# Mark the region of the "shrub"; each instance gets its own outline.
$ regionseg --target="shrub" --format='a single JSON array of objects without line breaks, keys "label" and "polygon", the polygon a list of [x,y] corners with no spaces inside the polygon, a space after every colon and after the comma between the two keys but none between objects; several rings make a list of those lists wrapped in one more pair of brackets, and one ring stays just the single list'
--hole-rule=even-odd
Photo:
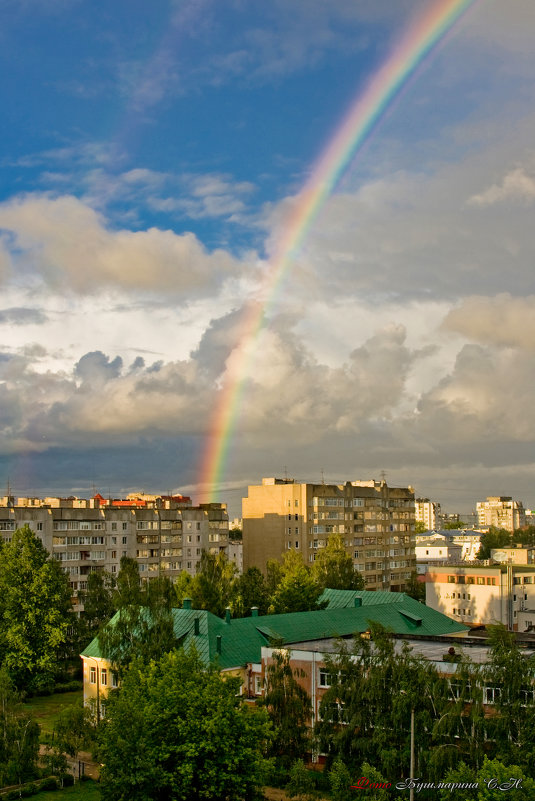
[{"label": "shrub", "polygon": [[59,786],[57,780],[53,777],[49,777],[45,779],[41,782],[40,790],[44,791],[53,791],[57,790]]},{"label": "shrub", "polygon": [[71,774],[67,774],[62,778],[62,783],[63,787],[68,787],[74,785],[74,778]]}]

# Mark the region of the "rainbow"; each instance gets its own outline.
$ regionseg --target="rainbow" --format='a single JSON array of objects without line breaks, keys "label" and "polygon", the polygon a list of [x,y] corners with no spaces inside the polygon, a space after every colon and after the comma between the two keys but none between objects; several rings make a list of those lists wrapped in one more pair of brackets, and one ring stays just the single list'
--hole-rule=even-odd
[{"label": "rainbow", "polygon": [[232,355],[208,433],[200,467],[198,484],[199,490],[204,487],[212,500],[221,481],[244,392],[254,355],[255,346],[268,312],[274,303],[284,278],[291,266],[295,255],[324,204],[338,183],[344,171],[377,126],[387,110],[417,69],[472,6],[481,0],[437,0],[413,23],[389,57],[372,78],[363,94],[359,94],[334,135],[316,163],[304,187],[296,198],[264,278],[261,295],[264,300],[256,304],[249,304],[244,315],[239,345]]}]

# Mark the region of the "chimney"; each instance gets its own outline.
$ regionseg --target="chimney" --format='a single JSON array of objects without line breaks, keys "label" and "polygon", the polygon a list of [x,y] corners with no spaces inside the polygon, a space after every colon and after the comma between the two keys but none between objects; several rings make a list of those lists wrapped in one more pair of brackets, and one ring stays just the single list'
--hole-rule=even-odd
[{"label": "chimney", "polygon": [[231,614],[230,607],[228,607],[226,608],[225,617],[225,621],[227,625],[230,625],[231,621]]},{"label": "chimney", "polygon": [[356,607],[357,608],[362,606],[362,598],[360,597],[355,596],[354,599],[354,607]]},{"label": "chimney", "polygon": [[200,631],[199,618],[197,617],[195,617],[194,622],[194,633],[195,635],[199,635]]},{"label": "chimney", "polygon": [[216,642],[216,650],[218,654],[221,654],[222,648],[222,637],[221,635],[217,635]]},{"label": "chimney", "polygon": [[186,609],[191,610],[192,608],[192,599],[188,597],[187,597],[183,599],[183,609]]},{"label": "chimney", "polygon": [[259,613],[259,609],[257,606],[253,606],[252,608],[251,606],[251,617],[258,617]]}]

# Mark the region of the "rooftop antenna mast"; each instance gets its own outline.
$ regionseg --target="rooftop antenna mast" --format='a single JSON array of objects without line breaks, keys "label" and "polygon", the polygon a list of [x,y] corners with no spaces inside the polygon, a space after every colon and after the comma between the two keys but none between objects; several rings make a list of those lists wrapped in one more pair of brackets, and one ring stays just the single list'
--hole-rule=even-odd
[{"label": "rooftop antenna mast", "polygon": [[323,486],[325,483],[324,474],[324,470],[325,469],[321,468],[321,482]]}]

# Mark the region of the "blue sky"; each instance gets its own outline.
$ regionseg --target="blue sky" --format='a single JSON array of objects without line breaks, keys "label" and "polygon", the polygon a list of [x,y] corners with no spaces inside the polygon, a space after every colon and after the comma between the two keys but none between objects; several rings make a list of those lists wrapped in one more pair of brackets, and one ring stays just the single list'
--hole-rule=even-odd
[{"label": "blue sky", "polygon": [[[93,3],[76,0],[4,0],[0,9],[1,126],[0,243],[0,482],[10,480],[16,492],[87,492],[94,486],[117,493],[138,488],[184,489],[203,500],[196,467],[214,405],[239,343],[240,315],[256,299],[269,252],[301,187],[350,103],[366,85],[414,17],[434,3],[424,0],[217,0]],[[466,512],[488,494],[513,494],[531,505],[533,498],[533,361],[535,322],[533,281],[535,176],[532,58],[535,9],[531,0],[482,0],[422,67],[343,178],[311,229],[259,344],[220,495],[238,513],[243,486],[286,469],[298,478],[363,479],[385,471],[391,484],[413,484],[418,492]]]}]

